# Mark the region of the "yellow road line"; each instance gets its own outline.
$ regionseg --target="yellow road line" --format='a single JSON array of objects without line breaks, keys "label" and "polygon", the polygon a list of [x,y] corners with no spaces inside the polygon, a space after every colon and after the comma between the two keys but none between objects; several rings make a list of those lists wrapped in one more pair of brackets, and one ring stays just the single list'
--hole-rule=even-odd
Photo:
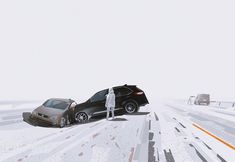
[{"label": "yellow road line", "polygon": [[235,147],[227,142],[218,137],[204,129],[196,124],[192,124],[192,125],[205,133],[219,141],[227,146],[232,149],[235,150]]}]

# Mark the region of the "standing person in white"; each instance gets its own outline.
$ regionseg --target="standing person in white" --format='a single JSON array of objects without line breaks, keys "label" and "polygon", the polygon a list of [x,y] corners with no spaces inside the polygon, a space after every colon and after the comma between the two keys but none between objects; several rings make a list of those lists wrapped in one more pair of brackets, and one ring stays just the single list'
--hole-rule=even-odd
[{"label": "standing person in white", "polygon": [[107,114],[106,118],[108,121],[109,117],[109,113],[111,110],[112,114],[112,118],[114,119],[114,115],[115,103],[115,95],[112,87],[111,89],[110,87],[108,95],[106,97],[106,101],[105,106],[107,109]]}]

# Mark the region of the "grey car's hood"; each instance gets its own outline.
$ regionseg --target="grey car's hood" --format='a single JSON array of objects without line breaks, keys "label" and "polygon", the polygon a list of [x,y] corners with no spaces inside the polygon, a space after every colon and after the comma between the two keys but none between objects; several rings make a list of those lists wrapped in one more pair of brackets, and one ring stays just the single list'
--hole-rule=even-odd
[{"label": "grey car's hood", "polygon": [[39,113],[49,116],[49,117],[54,116],[62,115],[65,110],[64,110],[53,108],[46,107],[42,105],[43,106],[41,106],[34,110],[36,113]]}]

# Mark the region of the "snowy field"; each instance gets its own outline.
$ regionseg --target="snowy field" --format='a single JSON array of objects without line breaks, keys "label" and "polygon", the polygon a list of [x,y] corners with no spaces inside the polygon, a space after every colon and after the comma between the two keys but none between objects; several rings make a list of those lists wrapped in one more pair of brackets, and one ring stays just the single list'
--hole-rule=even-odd
[{"label": "snowy field", "polygon": [[0,161],[9,162],[21,162],[25,161],[30,162],[39,162],[43,161],[54,162],[64,161],[69,162],[73,161],[92,162],[153,162],[157,161],[164,162],[198,162],[203,161],[214,162],[235,161],[234,147],[235,145],[235,112],[231,109],[221,109],[214,107],[187,105],[183,102],[179,101],[164,101],[157,102],[141,108],[139,112],[132,115],[124,115],[118,116],[113,120],[107,121],[104,119],[97,119],[85,124],[76,124],[63,128],[59,128],[44,126],[35,126],[23,121],[27,114],[37,107],[41,103],[19,103],[15,104],[5,103],[0,105]]}]

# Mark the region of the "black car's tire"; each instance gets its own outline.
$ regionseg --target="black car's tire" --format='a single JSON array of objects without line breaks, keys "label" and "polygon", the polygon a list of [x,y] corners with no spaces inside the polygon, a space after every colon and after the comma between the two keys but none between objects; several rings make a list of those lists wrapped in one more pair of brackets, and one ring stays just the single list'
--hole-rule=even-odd
[{"label": "black car's tire", "polygon": [[77,112],[75,115],[75,121],[79,123],[84,123],[88,121],[88,115],[84,112]]},{"label": "black car's tire", "polygon": [[66,126],[67,121],[65,117],[61,117],[60,124],[59,122],[59,127],[62,128]]},{"label": "black car's tire", "polygon": [[138,107],[136,103],[132,101],[130,101],[126,103],[125,104],[124,106],[125,112],[130,114],[136,112],[138,109]]}]

